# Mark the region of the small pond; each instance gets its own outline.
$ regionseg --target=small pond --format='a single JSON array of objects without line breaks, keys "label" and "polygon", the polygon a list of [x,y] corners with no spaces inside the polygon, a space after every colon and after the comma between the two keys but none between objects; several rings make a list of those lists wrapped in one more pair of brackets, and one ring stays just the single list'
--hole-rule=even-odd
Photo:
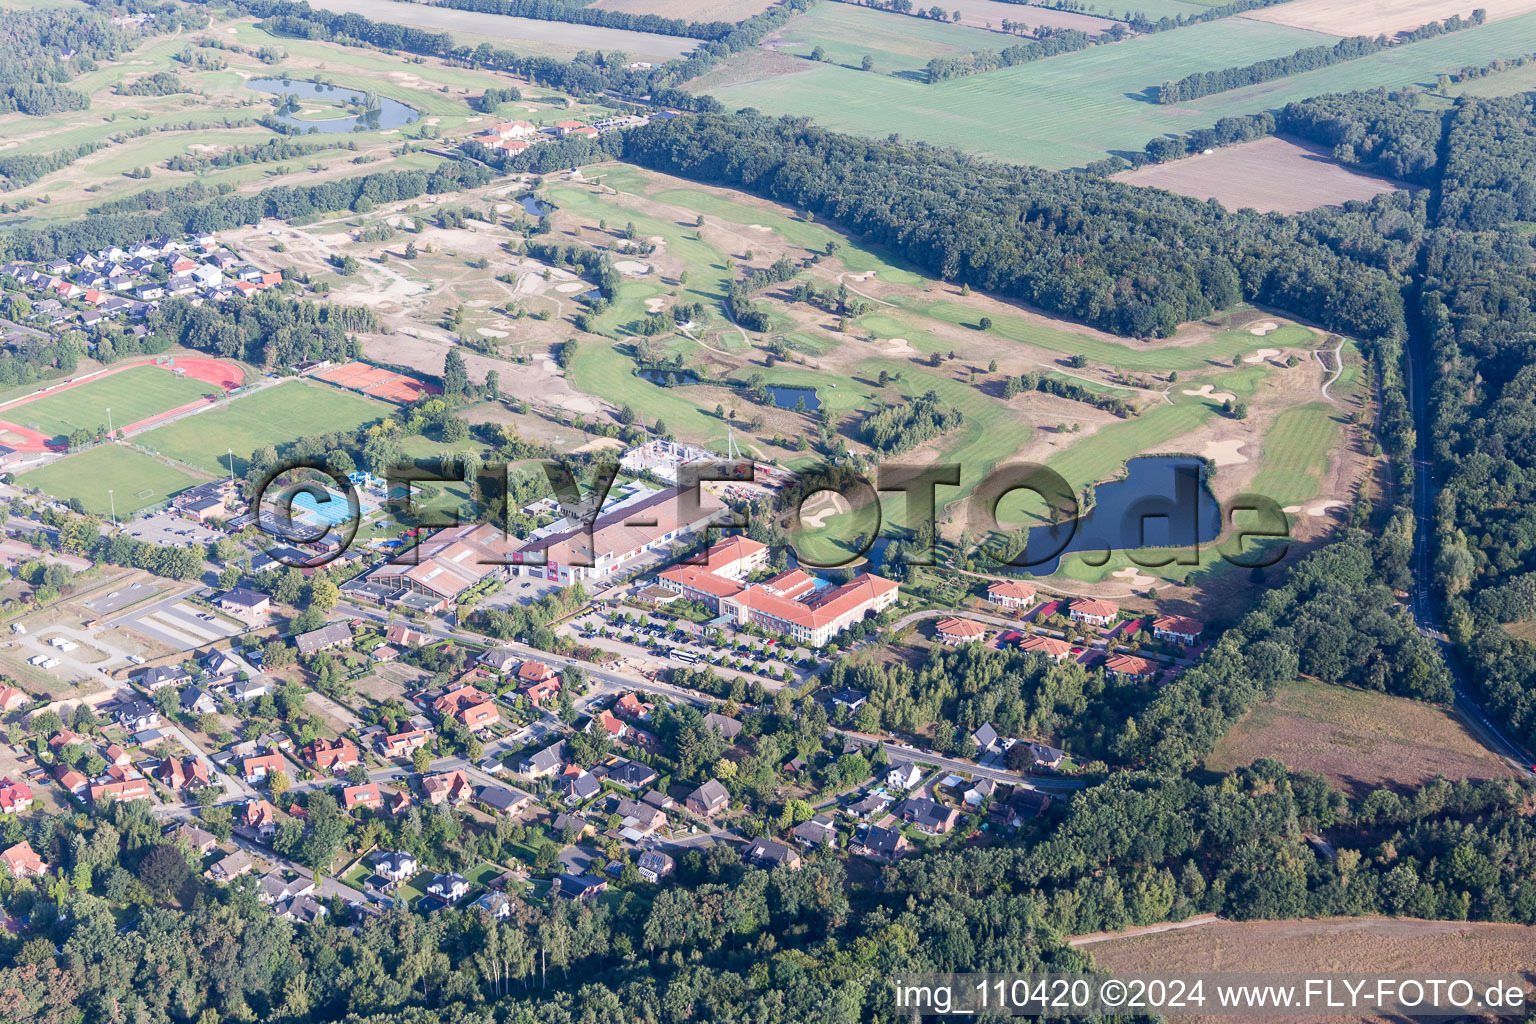
[{"label": "small pond", "polygon": [[765,388],[771,401],[776,407],[793,410],[798,408],[803,400],[805,411],[814,412],[820,408],[821,402],[815,389],[810,387],[790,385],[766,384]]},{"label": "small pond", "polygon": [[[360,115],[348,114],[313,119],[296,116],[293,111],[281,107],[273,114],[277,120],[306,132],[313,130],[319,133],[349,133],[358,128],[365,130],[393,129],[416,122],[420,117],[419,111],[398,101],[376,96],[379,106]],[[362,104],[367,91],[352,88],[304,81],[269,78],[250,79],[247,84],[251,89],[286,97],[295,97],[302,108],[305,100],[316,100],[326,105],[326,114],[346,110],[349,104]]]}]

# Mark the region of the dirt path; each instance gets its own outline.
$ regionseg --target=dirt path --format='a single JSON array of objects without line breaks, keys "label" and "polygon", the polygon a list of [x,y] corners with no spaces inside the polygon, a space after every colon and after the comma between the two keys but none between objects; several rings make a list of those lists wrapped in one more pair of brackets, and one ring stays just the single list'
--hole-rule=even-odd
[{"label": "dirt path", "polygon": [[[1338,345],[1332,352],[1335,366],[1332,372],[1332,376],[1321,385],[1321,395],[1324,400],[1336,405],[1338,404],[1328,393],[1330,386],[1337,381],[1342,374],[1342,347],[1345,340],[1341,338]],[[1313,354],[1323,366],[1325,372],[1329,369],[1323,359],[1321,351],[1314,351]]]},{"label": "dirt path", "polygon": [[1197,927],[1214,923],[1222,919],[1216,915],[1206,914],[1175,922],[1169,922],[1132,928],[1117,932],[1099,932],[1068,938],[1068,946],[1081,947],[1108,940],[1129,938]]}]

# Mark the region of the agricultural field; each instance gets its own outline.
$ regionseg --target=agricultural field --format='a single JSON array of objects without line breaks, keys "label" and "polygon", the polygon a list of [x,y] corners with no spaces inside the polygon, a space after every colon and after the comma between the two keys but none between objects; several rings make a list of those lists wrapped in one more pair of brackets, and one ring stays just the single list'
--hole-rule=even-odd
[{"label": "agricultural field", "polygon": [[[433,32],[450,32],[460,44],[472,46],[485,42],[523,52],[533,52],[571,60],[580,50],[621,50],[634,60],[664,61],[687,54],[702,43],[696,39],[601,27],[515,17],[436,7],[404,0],[324,0],[313,6],[338,12],[359,14],[380,22],[405,25]],[[697,14],[694,20],[719,20],[723,14]]]},{"label": "agricultural field", "polygon": [[1151,138],[1210,126],[1222,117],[1257,112],[1319,94],[1388,85],[1433,85],[1438,74],[1536,51],[1536,14],[1521,14],[1483,26],[1392,49],[1346,63],[1174,105],[1159,105],[1146,98],[1147,90],[1190,73],[1278,56],[1307,46],[1332,44],[1334,35],[1234,17],[932,85],[829,66],[785,67],[776,56],[765,62],[752,54],[740,55],[689,85],[691,91],[712,94],[730,110],[749,105],[766,113],[807,115],[830,129],[877,137],[895,133],[906,139],[952,146],[987,156],[1057,168],[1081,166],[1112,153],[1140,152]]},{"label": "agricultural field", "polygon": [[[1035,28],[1046,26],[1055,29],[1075,29],[1093,36],[1107,29],[1112,25],[1108,7],[1101,13],[1089,13],[1055,10],[1050,8],[1009,3],[998,0],[954,0],[941,5],[952,14],[958,10],[961,16],[957,24],[1001,32],[1001,24],[1005,20]],[[1189,11],[1198,9],[1177,0],[1163,0],[1167,5]],[[1154,8],[1164,5],[1154,0]]]},{"label": "agricultural field", "polygon": [[[1345,36],[1385,34],[1389,36],[1456,15],[1466,17],[1471,10],[1455,0],[1367,0],[1344,5],[1331,0],[1289,0],[1282,4],[1247,12],[1242,17]],[[1475,5],[1484,10],[1489,22],[1536,11],[1536,3],[1531,0],[1494,0]]]},{"label": "agricultural field", "polygon": [[264,445],[282,445],[303,436],[353,428],[391,414],[391,406],[321,384],[305,381],[288,381],[230,401],[210,410],[192,415],[135,437],[136,444],[212,474],[229,473],[229,449],[234,451],[234,473],[244,473],[250,452]]},{"label": "agricultural field", "polygon": [[718,20],[739,22],[762,12],[772,6],[773,0],[723,0],[713,3],[702,0],[597,0],[589,5],[595,9],[620,11],[632,14],[653,14],[661,17],[700,21]]},{"label": "agricultural field", "polygon": [[118,518],[123,519],[143,508],[163,502],[176,493],[199,482],[197,478],[145,452],[121,444],[103,444],[18,476],[20,486],[38,488],[66,502],[78,500],[86,510],[104,517],[115,511]]},{"label": "agricultural field", "polygon": [[1215,199],[1230,210],[1252,208],[1262,212],[1296,213],[1326,205],[1339,205],[1352,200],[1362,200],[1403,187],[1387,179],[1347,169],[1335,162],[1325,147],[1273,136],[1162,164],[1152,164],[1116,175],[1116,179],[1135,186],[1160,188],[1202,200]]},{"label": "agricultural field", "polygon": [[1275,697],[1255,707],[1220,742],[1205,764],[1214,771],[1228,771],[1262,757],[1275,757],[1292,769],[1318,772],[1336,781],[1345,792],[1356,797],[1377,786],[1414,787],[1443,773],[1450,780],[1499,778],[1511,775],[1508,765],[1489,751],[1454,712],[1423,702],[1303,678],[1280,689]]},{"label": "agricultural field", "polygon": [[763,41],[766,49],[807,59],[818,46],[823,50],[825,63],[860,71],[863,58],[870,57],[874,65],[868,73],[911,78],[919,82],[926,81],[925,67],[931,57],[957,54],[1007,45],[1005,37],[983,30],[926,19],[898,15],[846,3],[832,2],[818,5]]}]

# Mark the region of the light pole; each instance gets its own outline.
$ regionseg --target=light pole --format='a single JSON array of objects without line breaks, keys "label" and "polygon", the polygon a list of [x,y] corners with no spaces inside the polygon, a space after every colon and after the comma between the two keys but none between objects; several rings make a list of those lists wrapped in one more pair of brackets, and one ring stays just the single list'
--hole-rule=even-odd
[{"label": "light pole", "polygon": [[109,488],[109,499],[114,527],[114,529],[118,529],[118,524],[115,513],[115,503],[114,490]]},{"label": "light pole", "polygon": [[227,453],[229,457],[230,473],[230,481],[232,485],[234,481],[232,448],[228,448]]},{"label": "light pole", "polygon": [[110,407],[106,407],[106,411],[108,422],[108,435],[110,440],[113,436],[113,432],[111,420],[111,412]]}]

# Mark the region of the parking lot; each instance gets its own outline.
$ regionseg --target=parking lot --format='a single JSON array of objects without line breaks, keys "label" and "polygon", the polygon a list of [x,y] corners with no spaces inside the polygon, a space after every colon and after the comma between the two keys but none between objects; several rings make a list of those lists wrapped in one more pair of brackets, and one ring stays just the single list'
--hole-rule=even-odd
[{"label": "parking lot", "polygon": [[674,632],[672,623],[651,623],[645,626],[608,622],[596,616],[587,616],[571,624],[571,628],[584,636],[594,636],[608,643],[629,647],[682,664],[726,666],[733,662],[743,665],[737,670],[759,675],[769,668],[788,668],[797,680],[803,678],[807,670],[799,662],[810,654],[802,649],[792,649],[793,659],[788,663],[778,656],[780,645],[774,638],[751,639],[761,650],[739,650],[732,646],[716,646],[700,636],[688,635],[689,624],[683,624],[683,633]]},{"label": "parking lot", "polygon": [[138,613],[121,619],[120,625],[133,629],[179,650],[185,651],[194,649],[241,632],[243,627],[223,619],[209,611],[186,602],[181,594],[156,603]]},{"label": "parking lot", "polygon": [[168,510],[163,510],[141,519],[136,519],[124,525],[124,529],[134,538],[166,546],[207,545],[222,535]]},{"label": "parking lot", "polygon": [[117,590],[83,601],[83,606],[100,615],[108,615],[156,593],[156,589],[138,581]]}]

